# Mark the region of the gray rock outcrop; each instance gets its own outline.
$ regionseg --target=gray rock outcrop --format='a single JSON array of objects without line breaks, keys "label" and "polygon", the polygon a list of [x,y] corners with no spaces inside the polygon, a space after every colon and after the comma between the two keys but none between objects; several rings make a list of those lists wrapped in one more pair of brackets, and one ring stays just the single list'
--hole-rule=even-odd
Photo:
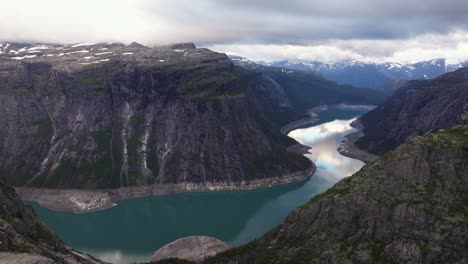
[{"label": "gray rock outcrop", "polygon": [[222,241],[215,238],[204,236],[191,236],[178,239],[166,245],[160,249],[155,252],[149,261],[157,261],[165,259],[176,258],[192,261],[199,262],[209,257],[215,256],[217,254],[230,248],[228,244]]}]

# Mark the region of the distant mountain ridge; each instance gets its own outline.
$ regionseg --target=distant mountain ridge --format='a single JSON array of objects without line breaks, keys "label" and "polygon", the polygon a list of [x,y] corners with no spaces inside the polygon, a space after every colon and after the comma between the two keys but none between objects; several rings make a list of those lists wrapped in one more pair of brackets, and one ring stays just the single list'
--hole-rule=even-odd
[{"label": "distant mountain ridge", "polygon": [[[330,63],[326,63],[318,61],[296,60],[287,60],[277,61],[269,63],[265,62],[256,62],[260,65],[278,67],[294,70],[311,71],[319,73],[325,78],[336,82],[339,84],[348,84],[358,87],[379,89],[377,88],[385,88],[391,85],[397,80],[432,79],[445,73],[453,71],[459,68],[468,66],[468,61],[455,64],[448,64],[444,58],[440,58],[414,63],[404,64],[391,62],[379,63],[365,62],[353,60]],[[231,56],[231,59],[247,65],[255,63],[244,58],[236,56]]]}]

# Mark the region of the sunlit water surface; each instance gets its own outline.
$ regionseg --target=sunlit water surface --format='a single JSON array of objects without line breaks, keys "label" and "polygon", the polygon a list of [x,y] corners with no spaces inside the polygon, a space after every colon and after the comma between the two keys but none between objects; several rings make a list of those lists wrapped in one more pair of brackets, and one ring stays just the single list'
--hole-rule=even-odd
[{"label": "sunlit water surface", "polygon": [[177,194],[157,197],[148,197],[132,199],[118,202],[118,206],[102,211],[78,215],[64,212],[56,212],[43,208],[36,204],[32,204],[41,218],[69,245],[79,250],[111,263],[130,263],[147,261],[153,252],[167,243],[181,237],[193,235],[205,235],[215,237],[235,246],[251,241],[281,223],[290,211],[296,207],[305,203],[315,195],[326,190],[342,178],[351,175],[363,166],[363,162],[340,155],[337,149],[344,136],[355,130],[348,124],[357,116],[363,113],[363,110],[344,110],[336,108],[332,108],[319,114],[320,121],[311,127],[294,130],[288,134],[301,143],[312,147],[311,154],[305,155],[317,165],[317,172],[309,180],[260,190]]}]

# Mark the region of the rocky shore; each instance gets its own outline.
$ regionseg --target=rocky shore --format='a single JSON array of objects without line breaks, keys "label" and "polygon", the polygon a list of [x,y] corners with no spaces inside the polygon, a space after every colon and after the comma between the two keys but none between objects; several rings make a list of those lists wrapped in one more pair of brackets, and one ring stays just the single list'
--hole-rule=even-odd
[{"label": "rocky shore", "polygon": [[275,178],[257,179],[248,182],[244,181],[239,184],[229,183],[225,182],[211,183],[200,185],[194,183],[160,184],[141,186],[125,187],[117,189],[99,189],[95,190],[73,189],[25,188],[27,187],[17,187],[16,191],[24,201],[30,201],[35,202],[46,208],[57,211],[69,211],[79,214],[107,209],[117,205],[117,201],[140,197],[153,196],[159,196],[177,193],[190,192],[222,191],[245,190],[250,190],[270,187],[283,184],[305,180],[314,174],[316,167],[313,165],[307,169]]},{"label": "rocky shore", "polygon": [[363,127],[359,120],[359,119],[354,120],[350,125],[358,130],[345,136],[345,138],[339,147],[338,151],[341,155],[363,161],[365,163],[369,163],[379,157],[366,151],[358,148],[354,143],[360,138],[364,136]]},{"label": "rocky shore", "polygon": [[[159,196],[178,193],[191,192],[222,191],[249,190],[264,188],[305,180],[312,176],[315,173],[316,167],[313,163],[308,169],[273,178],[256,179],[249,181],[243,181],[239,184],[226,182],[206,183],[202,185],[188,182],[173,184],[159,184],[139,186],[124,187],[117,189],[61,189],[43,188],[15,187],[16,191],[24,201],[36,202],[43,207],[56,211],[66,211],[78,214],[108,209],[116,206],[117,201],[140,197],[155,196]],[[290,146],[287,151],[302,154],[309,153],[310,147],[298,143]],[[301,121],[295,121],[282,128],[281,132],[286,135],[291,131],[306,123]],[[315,113],[321,109],[326,109],[326,106],[319,106],[308,111],[310,117],[310,122],[316,122],[318,119]]]}]

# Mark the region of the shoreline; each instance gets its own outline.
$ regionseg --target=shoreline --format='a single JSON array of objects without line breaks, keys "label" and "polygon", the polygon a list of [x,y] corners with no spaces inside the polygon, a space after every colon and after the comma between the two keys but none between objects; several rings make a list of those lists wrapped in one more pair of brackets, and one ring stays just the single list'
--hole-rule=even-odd
[{"label": "shoreline", "polygon": [[321,105],[307,110],[307,115],[308,117],[294,121],[282,127],[281,127],[280,131],[282,134],[287,136],[290,132],[294,130],[302,127],[306,125],[311,125],[319,120],[317,113],[328,109],[328,105]]},{"label": "shoreline", "polygon": [[[116,202],[141,197],[149,197],[160,196],[179,193],[200,192],[217,191],[234,191],[251,190],[271,187],[305,180],[313,176],[317,166],[312,162],[311,166],[305,170],[295,172],[286,174],[280,177],[271,178],[257,179],[247,182],[243,180],[240,184],[230,182],[206,183],[202,185],[188,182],[184,182],[175,184],[161,184],[123,187],[116,189],[59,189],[41,188],[15,187],[16,191],[23,201],[37,202],[42,207],[55,211],[70,212],[77,214],[92,212],[108,209],[117,206]],[[363,105],[338,104],[336,105],[321,105],[308,110],[306,114],[310,117],[294,121],[282,127],[280,131],[286,135],[293,130],[301,128],[307,125],[311,125],[319,120],[317,113],[326,110],[330,107],[355,108],[372,108],[375,106]],[[311,147],[297,143],[288,147],[286,151],[295,152],[301,154],[308,154]],[[339,150],[337,151],[341,154],[347,156]],[[350,156],[351,158],[362,159]]]},{"label": "shoreline", "polygon": [[179,193],[218,191],[232,191],[251,190],[271,187],[300,181],[308,179],[315,173],[316,167],[313,163],[308,169],[287,174],[281,177],[258,179],[247,182],[243,181],[239,184],[222,182],[220,183],[209,183],[201,185],[187,182],[175,184],[161,184],[125,187],[117,189],[98,189],[94,190],[74,189],[59,189],[39,188],[15,187],[16,191],[23,201],[37,202],[42,207],[55,211],[70,212],[77,214],[92,212],[108,209],[117,206],[116,202],[135,198],[160,196]]},{"label": "shoreline", "polygon": [[359,160],[365,163],[369,163],[379,157],[378,156],[370,153],[357,147],[354,143],[360,138],[364,136],[363,126],[358,118],[350,124],[354,128],[358,131],[346,135],[344,139],[341,143],[337,151],[342,155],[351,158]]}]

